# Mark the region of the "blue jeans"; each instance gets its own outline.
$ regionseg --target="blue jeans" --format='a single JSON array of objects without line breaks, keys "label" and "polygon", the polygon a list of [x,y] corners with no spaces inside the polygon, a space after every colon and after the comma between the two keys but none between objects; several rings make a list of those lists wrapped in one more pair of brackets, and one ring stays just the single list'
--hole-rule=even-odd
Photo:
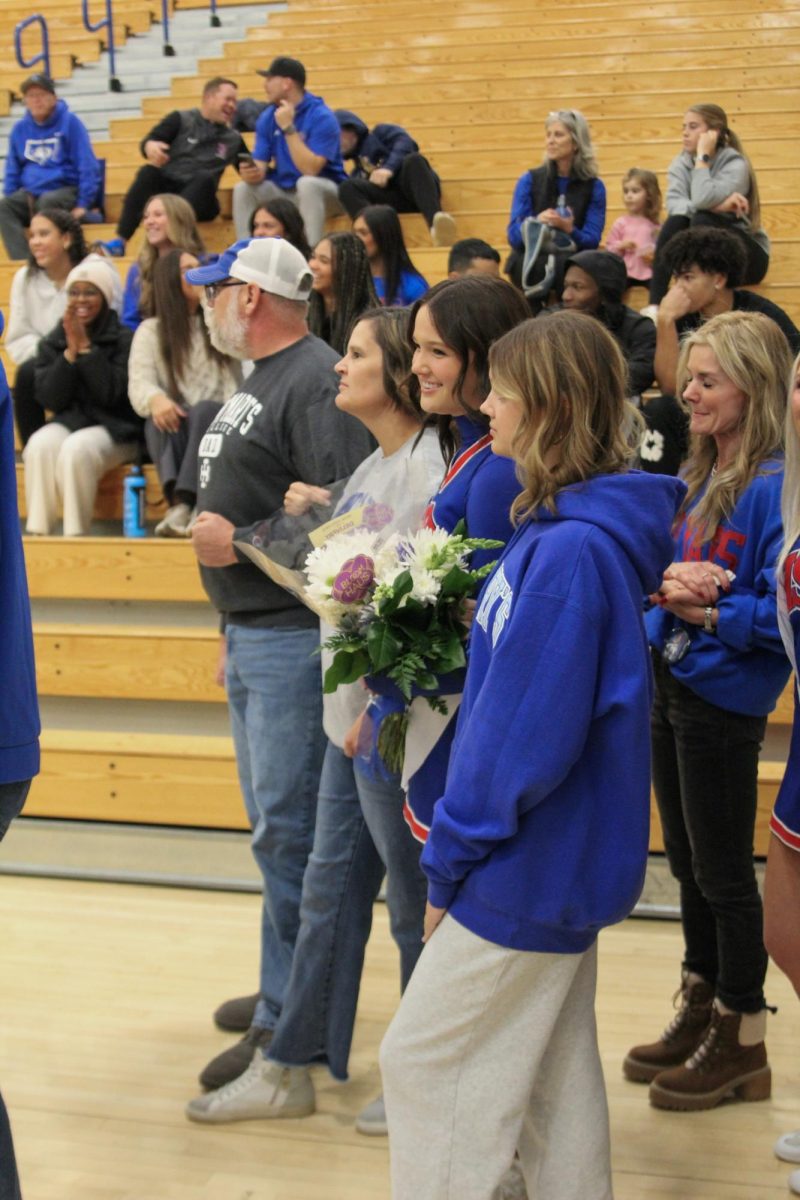
[{"label": "blue jeans", "polygon": [[0,841],[4,837],[12,821],[21,811],[30,788],[31,780],[30,779],[19,782],[0,783]]},{"label": "blue jeans", "polygon": [[303,883],[301,922],[284,1007],[267,1054],[268,1058],[290,1066],[326,1063],[335,1079],[346,1079],[366,944],[371,930],[373,905],[386,869],[390,872],[387,893],[392,932],[401,955],[401,988],[407,984],[422,948],[422,932],[427,885],[419,864],[421,847],[410,834],[402,815],[403,795],[397,781],[368,781],[338,747],[329,743],[322,772],[314,846]]},{"label": "blue jeans", "polygon": [[263,877],[263,895],[259,999],[253,1023],[264,1028],[273,1028],[282,1009],[298,928],[303,875],[313,842],[318,787],[325,742],[322,726],[321,677],[318,629],[258,628],[229,625],[227,629],[226,686],[240,785],[252,831],[251,849]]}]

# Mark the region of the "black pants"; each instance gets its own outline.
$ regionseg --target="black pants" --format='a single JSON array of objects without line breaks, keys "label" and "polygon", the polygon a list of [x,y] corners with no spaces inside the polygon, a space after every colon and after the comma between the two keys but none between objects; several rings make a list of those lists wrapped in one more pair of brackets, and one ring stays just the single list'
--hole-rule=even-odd
[{"label": "black pants", "polygon": [[150,417],[145,424],[145,439],[148,451],[158,473],[167,502],[171,505],[179,499],[183,502],[194,504],[198,488],[198,454],[200,443],[206,431],[219,412],[222,405],[216,401],[202,401],[187,409],[187,415],[174,434],[157,429]]},{"label": "black pants", "polygon": [[763,943],[763,915],[753,862],[753,840],[757,801],[758,758],[767,718],[746,716],[716,707],[676,680],[659,654],[653,653],[656,691],[651,723],[654,785],[671,873],[680,883],[681,915],[686,948],[684,966],[714,985],[720,1001],[734,1011],[752,1013],[764,1008],[763,987],[768,958]]},{"label": "black pants", "polygon": [[386,187],[380,187],[364,179],[346,179],[339,186],[339,199],[351,218],[355,218],[362,209],[372,204],[387,204],[400,213],[422,212],[428,226],[432,225],[434,216],[441,208],[441,197],[439,179],[428,162],[421,154],[413,153],[407,156]]},{"label": "black pants", "polygon": [[677,215],[669,216],[662,225],[656,245],[649,295],[650,304],[659,304],[668,290],[671,274],[664,265],[663,256],[664,247],[676,234],[690,227],[712,226],[725,229],[739,237],[747,252],[747,263],[745,277],[741,282],[745,285],[759,284],[766,275],[769,264],[769,255],[750,233],[738,226],[728,215],[702,211],[691,216]]},{"label": "black pants", "polygon": [[642,438],[638,465],[640,469],[654,473],[676,476],[688,452],[689,438],[689,417],[674,396],[659,395],[642,404],[641,413],[647,428]]},{"label": "black pants", "polygon": [[148,200],[153,196],[160,193],[180,194],[193,207],[198,222],[213,220],[220,212],[217,196],[219,176],[208,171],[199,171],[188,183],[175,181],[166,176],[163,170],[149,164],[140,168],[124,199],[122,212],[117,228],[118,235],[127,240],[133,235],[141,219]]},{"label": "black pants", "polygon": [[24,362],[17,368],[13,390],[13,404],[17,427],[23,448],[32,435],[45,424],[45,411],[35,398],[34,379],[34,357]]}]

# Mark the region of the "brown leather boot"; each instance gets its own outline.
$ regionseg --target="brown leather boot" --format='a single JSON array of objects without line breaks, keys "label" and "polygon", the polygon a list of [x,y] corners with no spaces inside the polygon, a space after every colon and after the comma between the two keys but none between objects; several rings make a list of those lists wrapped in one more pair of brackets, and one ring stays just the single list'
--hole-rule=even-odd
[{"label": "brown leather boot", "polygon": [[752,1045],[740,1045],[741,1013],[721,1013],[715,1005],[712,1011],[711,1022],[702,1043],[684,1065],[661,1072],[650,1085],[650,1102],[657,1108],[685,1111],[699,1111],[713,1108],[732,1092],[745,1102],[769,1099],[771,1092],[771,1076],[764,1040]]},{"label": "brown leather boot", "polygon": [[673,1004],[680,996],[680,1005],[674,1018],[656,1042],[633,1047],[624,1060],[623,1073],[629,1081],[649,1083],[661,1072],[668,1068],[682,1064],[699,1046],[710,1023],[714,988],[703,980],[697,979],[690,984],[685,976],[673,999]]}]

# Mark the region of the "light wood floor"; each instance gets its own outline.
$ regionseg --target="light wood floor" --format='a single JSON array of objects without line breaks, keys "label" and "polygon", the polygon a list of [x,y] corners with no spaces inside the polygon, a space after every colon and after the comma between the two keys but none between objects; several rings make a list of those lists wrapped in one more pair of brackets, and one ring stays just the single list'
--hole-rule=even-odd
[{"label": "light wood floor", "polygon": [[[355,1134],[352,1117],[378,1090],[377,1047],[396,1000],[397,961],[388,936],[385,909],[377,907],[348,1086],[334,1085],[323,1071],[317,1071],[319,1114],[307,1120],[211,1128],[192,1126],[183,1118],[183,1104],[195,1091],[195,1073],[226,1041],[211,1025],[210,1011],[224,997],[252,990],[259,907],[254,896],[0,877],[0,1083],[12,1115],[25,1200],[389,1200],[386,1143]],[[605,934],[601,942],[600,1035],[611,1103],[617,1200],[786,1200],[788,1167],[773,1159],[770,1148],[777,1134],[800,1126],[800,1006],[783,977],[772,970],[767,994],[781,1012],[772,1020],[769,1041],[774,1080],[773,1101],[759,1104],[731,1103],[705,1115],[664,1114],[648,1107],[646,1089],[622,1081],[619,1064],[628,1044],[657,1033],[668,1017],[680,950],[678,925],[632,921]]]}]

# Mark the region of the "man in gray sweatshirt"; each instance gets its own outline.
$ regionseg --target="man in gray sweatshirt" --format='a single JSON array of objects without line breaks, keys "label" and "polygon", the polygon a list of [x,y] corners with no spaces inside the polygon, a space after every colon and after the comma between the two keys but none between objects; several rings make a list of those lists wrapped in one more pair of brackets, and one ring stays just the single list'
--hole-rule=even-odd
[{"label": "man in gray sweatshirt", "polygon": [[189,283],[204,285],[211,341],[226,354],[255,361],[255,369],[236,394],[227,401],[204,436],[199,453],[198,516],[191,535],[207,593],[222,617],[226,658],[224,674],[241,788],[253,832],[252,849],[264,880],[260,979],[250,1027],[243,1040],[210,1062],[199,1078],[205,1087],[216,1088],[243,1073],[257,1047],[267,1045],[281,1009],[298,926],[303,873],[313,842],[318,784],[324,749],[318,621],[313,614],[233,547],[252,527],[278,510],[289,485],[298,480],[322,486],[345,477],[374,449],[374,443],[362,424],[336,408],[337,380],[332,367],[340,356],[308,331],[306,313],[312,278],[304,257],[284,239],[266,238],[236,242],[214,264],[187,273]]}]

